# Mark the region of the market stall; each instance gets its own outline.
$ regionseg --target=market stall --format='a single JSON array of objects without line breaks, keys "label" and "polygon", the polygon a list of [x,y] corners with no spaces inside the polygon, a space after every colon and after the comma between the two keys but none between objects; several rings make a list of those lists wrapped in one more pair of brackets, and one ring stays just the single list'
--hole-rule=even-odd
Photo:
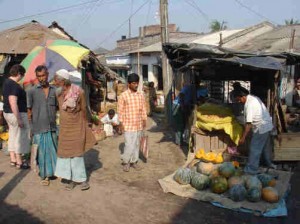
[{"label": "market stall", "polygon": [[[288,192],[291,172],[265,169],[263,175],[251,176],[243,174],[243,166],[247,160],[249,148],[249,143],[237,146],[243,130],[243,122],[238,118],[243,116],[243,111],[237,103],[229,102],[229,92],[224,89],[233,81],[249,82],[249,92],[259,97],[267,107],[272,117],[275,130],[274,138],[277,138],[287,131],[281,102],[278,91],[281,80],[281,73],[286,65],[299,62],[299,56],[292,55],[286,53],[257,55],[245,52],[235,52],[214,46],[190,44],[191,45],[166,44],[164,48],[174,72],[174,87],[179,77],[188,76],[190,86],[200,82],[205,83],[214,99],[195,105],[192,115],[191,134],[189,144],[188,163],[169,176],[159,181],[165,192],[171,192],[183,196],[211,202],[215,205],[241,211],[256,212],[265,216],[278,216],[287,215],[284,200]],[[278,158],[279,151],[274,150],[274,158]],[[214,88],[218,90],[213,95]]]}]

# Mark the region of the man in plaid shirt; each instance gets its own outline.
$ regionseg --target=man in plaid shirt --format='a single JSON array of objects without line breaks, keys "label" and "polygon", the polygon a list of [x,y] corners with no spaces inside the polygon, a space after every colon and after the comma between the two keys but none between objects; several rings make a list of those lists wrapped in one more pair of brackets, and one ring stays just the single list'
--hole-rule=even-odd
[{"label": "man in plaid shirt", "polygon": [[119,121],[120,119],[122,129],[124,129],[125,145],[124,152],[121,157],[123,162],[123,171],[129,172],[130,168],[131,167],[137,170],[140,170],[140,166],[138,166],[140,140],[142,133],[146,126],[146,122],[147,118],[145,100],[143,93],[138,91],[139,77],[137,74],[133,73],[128,76],[128,89],[121,94],[118,100],[118,107]]}]

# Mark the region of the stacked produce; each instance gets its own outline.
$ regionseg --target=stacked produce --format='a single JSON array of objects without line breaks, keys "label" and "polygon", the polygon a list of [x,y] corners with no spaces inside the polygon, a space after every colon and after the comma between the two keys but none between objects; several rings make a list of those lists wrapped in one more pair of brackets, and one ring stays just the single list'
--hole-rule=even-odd
[{"label": "stacked produce", "polygon": [[212,158],[211,162],[205,162],[200,158],[194,160],[185,168],[180,168],[175,172],[174,179],[177,183],[184,185],[190,184],[192,187],[200,191],[207,190],[217,194],[224,194],[234,201],[240,201],[247,200],[251,202],[257,202],[263,200],[270,203],[275,203],[279,201],[279,196],[277,191],[274,187],[276,184],[276,180],[270,175],[266,173],[260,174],[256,176],[243,174],[242,170],[239,166],[237,162],[225,162],[221,163],[212,162],[216,160]]}]

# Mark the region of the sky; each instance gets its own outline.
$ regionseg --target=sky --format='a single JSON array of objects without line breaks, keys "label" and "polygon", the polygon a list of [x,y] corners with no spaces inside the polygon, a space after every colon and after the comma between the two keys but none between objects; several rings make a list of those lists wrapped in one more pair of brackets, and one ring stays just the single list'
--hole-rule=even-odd
[{"label": "sky", "polygon": [[[128,20],[131,16],[131,37],[138,35],[139,27],[148,25],[159,24],[159,0],[0,0],[0,31],[30,22],[31,20],[35,20],[46,26],[50,25],[54,20],[70,34],[81,43],[86,45],[93,50],[98,47],[102,47],[110,50],[116,47],[116,40],[120,39],[122,35],[129,36],[129,24]],[[286,19],[294,18],[300,21],[299,11],[300,9],[300,0],[169,0],[169,23],[173,23],[177,25],[181,31],[192,32],[209,32],[209,24],[214,20],[225,21],[229,29],[237,29],[250,26],[267,20],[277,25],[282,25]]]}]

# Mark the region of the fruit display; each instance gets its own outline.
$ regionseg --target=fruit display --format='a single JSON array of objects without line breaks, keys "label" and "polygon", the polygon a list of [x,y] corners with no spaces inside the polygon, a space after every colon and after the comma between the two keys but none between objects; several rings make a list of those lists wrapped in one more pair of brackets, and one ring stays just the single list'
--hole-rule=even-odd
[{"label": "fruit display", "polygon": [[234,175],[235,169],[234,165],[230,162],[225,162],[221,164],[219,168],[219,171],[220,175],[226,178],[228,178]]},{"label": "fruit display", "polygon": [[232,186],[229,190],[229,196],[231,200],[232,198],[232,200],[237,202],[239,201],[243,201],[245,199],[247,195],[247,191],[243,184],[239,184]]},{"label": "fruit display", "polygon": [[274,187],[276,184],[276,180],[270,175],[265,173],[261,173],[263,174],[260,174],[257,176],[258,178],[261,182],[262,183],[262,187],[267,187],[269,186]]},{"label": "fruit display", "polygon": [[246,200],[253,203],[264,201],[271,203],[277,203],[280,198],[278,192],[274,187],[276,185],[276,181],[272,175],[265,173],[254,175],[244,174],[242,167],[240,167],[238,163],[230,162],[225,162],[218,164],[211,162],[204,162],[200,156],[212,156],[214,154],[198,150],[198,158],[191,161],[186,168],[179,168],[175,173],[173,179],[181,185],[190,185],[197,190],[202,191],[210,191],[216,194],[222,194],[232,200],[238,202]]},{"label": "fruit display", "polygon": [[216,177],[212,179],[211,180],[210,187],[212,192],[214,193],[221,194],[227,191],[228,187],[227,179],[224,177],[219,176],[221,177]]},{"label": "fruit display", "polygon": [[192,174],[191,181],[191,186],[198,190],[203,190],[209,186],[209,180],[208,176],[207,176],[196,172]]},{"label": "fruit display", "polygon": [[217,166],[214,164],[210,162],[211,163],[199,162],[197,165],[197,172],[198,172],[205,175],[210,175],[210,174],[212,171],[217,169]]},{"label": "fruit display", "polygon": [[250,189],[249,188],[247,195],[247,197],[248,201],[253,202],[257,202],[261,200],[261,189],[255,187]]},{"label": "fruit display", "polygon": [[191,174],[192,174],[190,169],[188,168],[179,168],[176,172],[174,176],[174,180],[178,183],[184,185],[190,184],[191,178]]},{"label": "fruit display", "polygon": [[244,187],[244,183],[245,183],[243,178],[239,176],[233,176],[229,178],[228,181],[228,187],[231,188],[236,185],[243,185]]},{"label": "fruit display", "polygon": [[275,203],[279,201],[279,197],[278,192],[275,188],[271,187],[267,187],[262,189],[262,199],[267,202],[271,203]]},{"label": "fruit display", "polygon": [[223,158],[222,153],[209,152],[205,152],[205,150],[201,148],[201,149],[198,150],[195,155],[195,158],[199,159],[206,162],[221,163],[224,161]]}]

